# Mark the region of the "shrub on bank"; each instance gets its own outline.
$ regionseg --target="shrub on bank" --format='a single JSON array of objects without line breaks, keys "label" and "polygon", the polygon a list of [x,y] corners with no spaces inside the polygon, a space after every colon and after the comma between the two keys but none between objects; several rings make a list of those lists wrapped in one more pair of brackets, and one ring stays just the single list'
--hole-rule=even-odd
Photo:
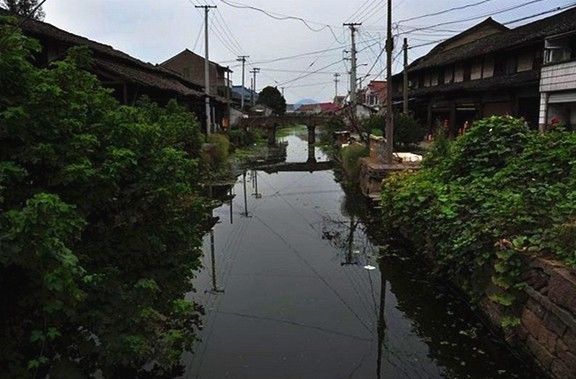
[{"label": "shrub on bank", "polygon": [[230,142],[227,136],[222,134],[212,134],[207,137],[207,143],[211,145],[203,151],[203,159],[211,166],[216,167],[221,165],[227,162],[229,156],[230,148]]},{"label": "shrub on bank", "polygon": [[[395,116],[394,143],[395,149],[406,149],[418,144],[419,143],[424,140],[427,130],[425,126],[417,121],[412,116],[401,113],[396,113]],[[383,136],[383,130],[386,124],[386,119],[384,115],[373,115],[362,122],[363,129],[366,131],[379,136]]]},{"label": "shrub on bank", "polygon": [[190,279],[200,263],[202,229],[209,214],[199,193],[200,172],[198,165],[201,136],[196,118],[173,101],[164,108],[144,100],[137,107],[120,106],[95,77],[82,69],[90,60],[86,49],[72,49],[68,57],[45,68],[36,68],[29,62],[39,45],[21,35],[13,25],[0,24],[0,292],[2,299],[0,330],[0,366],[4,377],[90,377],[97,372],[104,377],[177,377],[182,352],[190,350],[200,323],[201,308],[183,298],[191,290]]},{"label": "shrub on bank", "polygon": [[348,177],[352,180],[358,179],[360,168],[360,159],[369,155],[369,149],[364,145],[359,143],[355,143],[345,147],[341,149],[342,165],[345,172]]},{"label": "shrub on bank", "polygon": [[572,235],[576,218],[576,134],[561,129],[542,134],[527,129],[522,120],[506,117],[492,117],[477,122],[469,132],[451,142],[441,141],[442,146],[435,146],[420,171],[413,174],[399,174],[385,181],[382,194],[385,223],[395,230],[399,230],[416,246],[429,253],[446,274],[458,281],[473,295],[473,278],[488,266],[493,268],[492,282],[504,292],[492,300],[509,307],[513,301],[509,295],[520,285],[516,256],[520,254],[541,254],[552,255],[572,266],[576,265],[576,242]]},{"label": "shrub on bank", "polygon": [[264,138],[261,131],[257,130],[234,129],[228,130],[228,137],[231,145],[235,148],[240,148],[244,147],[251,146],[256,143],[263,140]]}]

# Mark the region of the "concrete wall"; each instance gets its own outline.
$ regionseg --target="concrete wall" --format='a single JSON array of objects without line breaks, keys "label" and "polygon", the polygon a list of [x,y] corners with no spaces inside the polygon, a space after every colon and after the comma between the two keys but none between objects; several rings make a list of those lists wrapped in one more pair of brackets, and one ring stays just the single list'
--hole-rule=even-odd
[{"label": "concrete wall", "polygon": [[576,90],[576,61],[557,64],[542,67],[541,74],[540,85],[541,99],[540,103],[539,122],[540,130],[543,130],[550,120],[553,115],[549,108],[548,99],[549,95],[554,92]]},{"label": "concrete wall", "polygon": [[543,67],[541,72],[540,89],[541,92],[548,92],[568,90],[576,89],[576,61],[553,65]]}]

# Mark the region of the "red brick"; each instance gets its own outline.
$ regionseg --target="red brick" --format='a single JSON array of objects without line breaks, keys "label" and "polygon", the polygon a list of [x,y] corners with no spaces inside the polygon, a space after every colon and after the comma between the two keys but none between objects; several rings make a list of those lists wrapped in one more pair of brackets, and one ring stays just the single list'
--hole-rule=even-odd
[{"label": "red brick", "polygon": [[544,369],[549,370],[552,362],[555,358],[547,349],[540,344],[537,340],[530,336],[529,335],[526,341],[526,345],[529,350],[536,359]]},{"label": "red brick", "polygon": [[526,330],[528,334],[529,334],[536,338],[540,335],[540,330],[542,327],[542,320],[535,315],[532,311],[528,309],[524,309],[521,319],[522,325]]},{"label": "red brick", "polygon": [[576,283],[572,280],[568,278],[561,272],[557,270],[550,278],[548,289],[549,290],[548,295],[549,299],[556,304],[564,308],[573,314],[576,314]]},{"label": "red brick", "polygon": [[557,359],[552,362],[550,369],[551,373],[552,373],[552,377],[560,379],[572,378],[575,376],[571,375],[570,376],[570,371],[566,365],[565,365],[561,360]]}]

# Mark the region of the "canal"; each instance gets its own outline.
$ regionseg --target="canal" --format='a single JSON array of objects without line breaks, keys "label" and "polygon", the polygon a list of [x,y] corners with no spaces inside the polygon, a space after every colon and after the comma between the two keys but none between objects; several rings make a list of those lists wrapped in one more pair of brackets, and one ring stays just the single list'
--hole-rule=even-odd
[{"label": "canal", "polygon": [[[213,211],[221,219],[214,229],[214,266],[211,257],[210,235],[204,238],[204,268],[195,279],[196,291],[187,297],[205,306],[204,326],[194,352],[185,354],[186,378],[248,378],[252,379],[309,378],[528,378],[540,377],[532,367],[514,355],[484,325],[457,296],[430,276],[422,260],[400,253],[388,254],[380,263],[378,258],[381,247],[375,232],[378,228],[367,220],[377,217],[377,210],[370,209],[361,197],[342,188],[334,171],[266,173],[252,170],[246,176],[246,216],[244,200],[244,181],[242,176],[233,188],[234,200]],[[305,127],[283,138],[287,143],[287,162],[304,162],[309,158]],[[327,160],[326,156],[316,148],[316,157],[319,162]]]}]

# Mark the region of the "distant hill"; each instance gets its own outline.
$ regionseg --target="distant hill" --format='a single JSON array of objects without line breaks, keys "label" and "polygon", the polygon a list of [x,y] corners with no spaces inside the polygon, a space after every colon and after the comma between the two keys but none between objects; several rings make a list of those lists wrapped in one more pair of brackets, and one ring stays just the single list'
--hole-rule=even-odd
[{"label": "distant hill", "polygon": [[294,108],[297,109],[301,106],[307,104],[315,104],[319,101],[312,99],[305,98],[307,99],[302,99],[295,103],[294,104]]}]

